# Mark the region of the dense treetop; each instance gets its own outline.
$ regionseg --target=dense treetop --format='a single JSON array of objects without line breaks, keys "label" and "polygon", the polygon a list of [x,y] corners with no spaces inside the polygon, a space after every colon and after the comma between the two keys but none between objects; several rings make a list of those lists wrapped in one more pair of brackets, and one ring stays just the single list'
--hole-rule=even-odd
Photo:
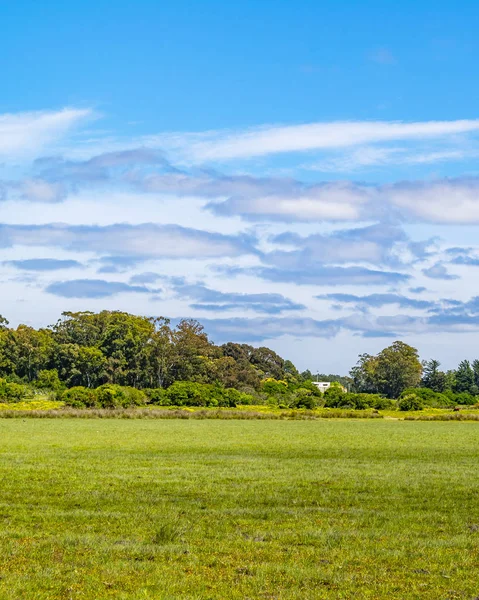
[{"label": "dense treetop", "polygon": [[292,362],[284,360],[271,349],[264,347],[257,348],[244,344],[229,343],[219,346],[212,343],[200,323],[191,319],[183,319],[173,328],[168,319],[140,317],[123,312],[103,311],[99,313],[85,312],[65,312],[54,326],[37,330],[23,324],[12,330],[4,318],[0,319],[0,377],[15,377],[24,382],[32,382],[46,376],[44,371],[56,370],[60,380],[68,386],[82,386],[93,388],[106,383],[142,388],[168,387],[176,381],[190,381],[202,383],[220,383],[226,387],[251,388],[257,389],[264,378],[282,379],[298,374]]}]

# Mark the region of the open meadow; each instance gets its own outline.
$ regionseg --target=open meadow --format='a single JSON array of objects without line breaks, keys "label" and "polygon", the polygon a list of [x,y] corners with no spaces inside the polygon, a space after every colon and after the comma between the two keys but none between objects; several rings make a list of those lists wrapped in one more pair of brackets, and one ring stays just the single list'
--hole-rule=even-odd
[{"label": "open meadow", "polygon": [[444,600],[458,598],[471,600],[479,595],[479,428],[476,423],[391,421],[382,419],[295,421],[264,420],[18,419],[0,419],[0,596],[1,600],[35,599],[244,599],[387,598]]}]

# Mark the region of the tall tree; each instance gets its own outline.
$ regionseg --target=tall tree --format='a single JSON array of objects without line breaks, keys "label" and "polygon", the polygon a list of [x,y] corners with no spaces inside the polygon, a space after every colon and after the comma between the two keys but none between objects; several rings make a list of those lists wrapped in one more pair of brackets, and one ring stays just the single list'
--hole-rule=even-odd
[{"label": "tall tree", "polygon": [[364,353],[359,356],[357,364],[351,369],[350,374],[353,381],[353,386],[356,391],[367,393],[376,393],[378,390],[378,385],[376,373],[377,369],[377,357]]},{"label": "tall tree", "polygon": [[378,386],[378,391],[391,398],[397,398],[406,388],[419,386],[421,380],[422,370],[422,366],[416,349],[401,341],[395,341],[392,345],[386,348],[377,355],[376,375]]},{"label": "tall tree", "polygon": [[376,357],[366,354],[360,355],[358,363],[351,371],[355,389],[361,392],[381,393],[391,398],[397,398],[405,388],[419,386],[421,380],[422,366],[416,349],[400,341],[396,341],[390,346],[381,351]]},{"label": "tall tree", "polygon": [[472,367],[474,375],[474,382],[475,386],[479,391],[479,360],[475,359],[472,363]]},{"label": "tall tree", "polygon": [[152,335],[147,349],[148,357],[148,370],[149,376],[148,387],[166,387],[174,381],[173,374],[173,370],[176,360],[176,349],[173,338],[173,333],[170,327],[170,323],[169,319],[159,317],[150,319],[155,329]]},{"label": "tall tree", "polygon": [[434,359],[432,359],[423,363],[423,376],[421,382],[422,387],[425,387],[431,389],[436,392],[443,392],[446,388],[446,374],[442,371],[439,370],[440,362]]},{"label": "tall tree", "polygon": [[51,331],[43,329],[37,330],[26,325],[20,325],[12,334],[16,348],[15,371],[20,378],[25,379],[30,382],[37,378],[39,371],[45,368],[49,364],[52,354],[54,343]]},{"label": "tall tree", "polygon": [[462,360],[455,372],[455,384],[454,391],[459,393],[463,392],[474,393],[474,372],[468,360]]}]

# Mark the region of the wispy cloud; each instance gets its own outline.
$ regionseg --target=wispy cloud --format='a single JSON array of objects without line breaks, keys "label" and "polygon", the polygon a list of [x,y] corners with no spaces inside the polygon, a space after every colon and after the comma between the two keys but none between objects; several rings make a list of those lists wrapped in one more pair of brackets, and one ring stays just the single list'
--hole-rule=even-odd
[{"label": "wispy cloud", "polygon": [[314,171],[330,173],[349,173],[384,167],[410,165],[425,165],[448,162],[454,162],[479,157],[479,150],[470,148],[450,148],[434,150],[429,148],[405,147],[366,146],[330,155],[315,162],[303,165],[303,169]]},{"label": "wispy cloud", "polygon": [[325,294],[316,296],[317,299],[323,300],[327,300],[346,305],[352,304],[356,307],[363,308],[378,308],[390,305],[396,305],[401,308],[423,309],[429,309],[436,305],[434,302],[414,299],[398,294],[391,293],[379,294],[379,293],[360,296],[361,295],[333,293],[335,294]]},{"label": "wispy cloud", "polygon": [[295,265],[295,268],[253,267],[249,268],[229,267],[222,266],[217,268],[216,271],[230,277],[238,275],[248,275],[268,281],[279,283],[290,283],[298,285],[330,286],[347,285],[351,286],[374,285],[386,285],[393,286],[408,282],[412,277],[408,274],[393,271],[374,269],[356,266],[324,266],[320,265],[310,266]]},{"label": "wispy cloud", "polygon": [[24,155],[31,155],[59,139],[75,126],[94,115],[90,109],[65,108],[58,111],[42,111],[5,114],[0,115],[0,157],[10,159],[15,156]]},{"label": "wispy cloud", "polygon": [[283,233],[270,238],[273,243],[293,247],[288,250],[274,250],[263,255],[263,260],[271,265],[283,268],[301,267],[302,268],[320,266],[327,264],[362,263],[397,266],[406,264],[417,258],[423,258],[429,255],[428,250],[430,242],[411,243],[408,237],[400,227],[382,224],[338,230],[328,234],[317,233],[305,237],[291,233]]},{"label": "wispy cloud", "polygon": [[281,126],[275,125],[241,131],[215,131],[198,134],[167,134],[159,136],[150,136],[144,139],[145,145],[152,145],[165,148],[171,152],[196,163],[251,158],[273,154],[344,148],[374,143],[381,143],[402,140],[419,140],[440,138],[479,131],[479,120],[457,120],[452,121],[397,122],[387,121],[344,121]]},{"label": "wispy cloud", "polygon": [[284,221],[311,221],[370,220],[459,224],[479,222],[479,177],[459,177],[422,181],[404,181],[392,184],[378,185],[368,185],[351,182],[320,183],[304,188],[303,196],[292,194],[288,185],[285,194],[262,194],[232,197],[222,201],[208,203],[207,208],[220,215],[238,215],[245,219],[259,221],[275,220]]},{"label": "wispy cloud", "polygon": [[224,292],[212,289],[202,284],[189,284],[185,282],[173,282],[173,289],[178,297],[196,300],[191,306],[194,309],[211,311],[246,310],[251,310],[257,312],[272,314],[276,314],[287,311],[298,311],[306,308],[304,305],[294,302],[280,294],[274,293],[244,293]]},{"label": "wispy cloud", "polygon": [[49,258],[33,258],[35,259],[16,260],[6,261],[5,264],[10,265],[18,269],[26,271],[53,271],[65,269],[82,268],[83,265],[77,261],[73,260],[65,260]]},{"label": "wispy cloud", "polygon": [[438,262],[431,267],[427,268],[422,271],[425,276],[429,278],[443,280],[450,280],[459,279],[459,275],[450,274],[442,263]]},{"label": "wispy cloud", "polygon": [[74,251],[116,255],[120,257],[184,258],[211,258],[256,253],[255,240],[249,235],[226,235],[187,228],[175,225],[161,225],[148,223],[139,225],[118,224],[107,226],[73,226],[65,224],[50,223],[43,225],[16,225],[0,224],[0,247],[7,248],[15,246],[54,247]]},{"label": "wispy cloud", "polygon": [[[143,294],[152,292],[153,291],[145,287],[132,285],[122,282],[115,282],[97,279],[79,279],[52,283],[44,290],[48,293],[65,298],[104,298],[116,295],[122,293],[139,293]],[[155,289],[155,293],[159,292]]]},{"label": "wispy cloud", "polygon": [[289,335],[297,338],[308,337],[334,337],[340,330],[340,324],[333,320],[317,320],[310,318],[284,317],[274,318],[268,317],[240,318],[216,319],[203,319],[202,323],[210,334],[211,339],[217,343],[230,341],[247,342],[260,342],[267,339],[274,339]]}]

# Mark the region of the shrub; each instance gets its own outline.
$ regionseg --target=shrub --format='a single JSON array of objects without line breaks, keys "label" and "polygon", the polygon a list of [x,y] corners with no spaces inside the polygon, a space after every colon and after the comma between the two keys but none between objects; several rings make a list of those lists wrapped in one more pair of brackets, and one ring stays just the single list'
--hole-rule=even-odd
[{"label": "shrub", "polygon": [[65,404],[67,406],[75,408],[90,408],[99,406],[98,397],[96,391],[82,386],[77,386],[66,390],[61,394],[61,399]]},{"label": "shrub", "polygon": [[407,396],[414,395],[421,399],[423,406],[427,406],[431,407],[440,408],[454,406],[457,402],[455,399],[456,394],[445,394],[433,391],[432,389],[426,388],[408,388],[401,393],[399,400]]},{"label": "shrub", "polygon": [[162,406],[166,406],[170,405],[170,401],[166,394],[166,390],[162,388],[154,388],[145,390],[148,399],[151,404]]},{"label": "shrub", "polygon": [[125,408],[133,406],[141,406],[146,405],[147,397],[144,391],[132,387],[116,385],[117,384],[104,384],[96,389],[96,393],[99,405],[103,408],[114,408],[121,407]]},{"label": "shrub", "polygon": [[474,405],[476,402],[476,397],[471,394],[467,392],[463,392],[459,393],[453,394],[454,404],[465,405]]},{"label": "shrub", "polygon": [[57,391],[64,388],[64,384],[60,381],[57,369],[50,369],[48,370],[43,370],[39,371],[37,379],[34,384],[36,388]]},{"label": "shrub", "polygon": [[425,407],[423,401],[417,394],[411,393],[400,398],[398,402],[398,406],[399,410],[404,411],[416,411],[421,410]]},{"label": "shrub", "polygon": [[26,394],[27,388],[23,385],[16,383],[12,383],[8,382],[4,379],[0,379],[0,399],[4,402],[16,402],[22,399]]},{"label": "shrub", "polygon": [[354,393],[344,392],[340,389],[331,387],[327,389],[324,394],[325,402],[325,407],[334,408],[348,408],[358,410],[364,410],[370,408],[378,410],[390,408],[393,404],[392,401],[378,394],[358,393]]},{"label": "shrub", "polygon": [[288,390],[288,385],[286,381],[282,380],[277,380],[273,378],[267,378],[261,382],[261,391],[271,396],[275,397],[279,395],[283,395],[287,394]]},{"label": "shrub", "polygon": [[252,405],[257,404],[257,398],[253,395],[243,391],[240,394],[239,401],[238,399],[237,405]]},{"label": "shrub", "polygon": [[144,391],[133,387],[126,386],[121,388],[123,396],[123,407],[140,406],[144,406],[147,402],[147,397]]},{"label": "shrub", "polygon": [[113,408],[122,407],[124,403],[125,396],[122,390],[121,386],[113,384],[104,384],[96,389],[96,392],[99,406],[103,408]]},{"label": "shrub", "polygon": [[305,408],[311,410],[317,408],[318,404],[318,397],[314,394],[312,390],[304,388],[298,388],[295,392],[292,399],[291,404],[291,408]]},{"label": "shrub", "polygon": [[171,405],[178,406],[209,406],[209,400],[207,392],[201,384],[190,382],[183,382],[177,381],[170,386],[166,391],[166,395],[169,400]]},{"label": "shrub", "polygon": [[233,388],[229,388],[225,389],[220,388],[221,390],[221,394],[223,398],[222,402],[220,402],[219,406],[231,407],[235,407],[239,404],[245,403],[241,401],[244,394],[242,394],[237,390]]}]

